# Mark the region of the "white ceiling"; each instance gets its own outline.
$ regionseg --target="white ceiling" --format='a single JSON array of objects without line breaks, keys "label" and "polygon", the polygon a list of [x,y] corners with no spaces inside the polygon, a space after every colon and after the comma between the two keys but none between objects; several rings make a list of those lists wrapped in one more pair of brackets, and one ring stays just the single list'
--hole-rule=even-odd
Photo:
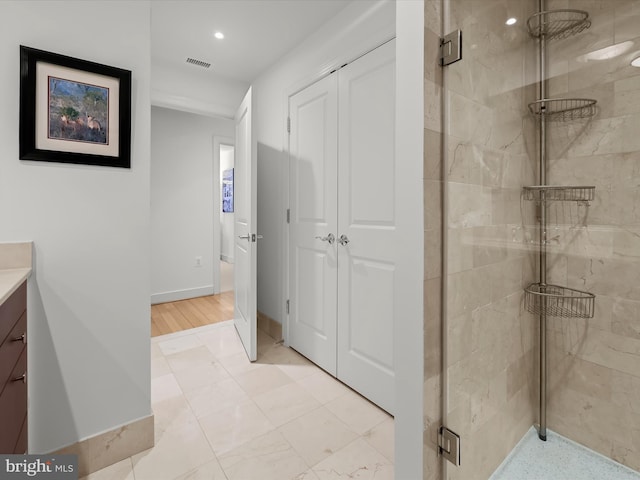
[{"label": "white ceiling", "polygon": [[[160,0],[152,2],[151,40],[152,48],[152,62],[156,65],[199,75],[205,73],[215,79],[235,80],[248,85],[262,72],[293,48],[347,5],[351,0],[229,0],[171,1]],[[185,63],[188,57],[213,64],[208,70]],[[219,30],[226,36],[223,40],[218,40],[212,35]]]}]

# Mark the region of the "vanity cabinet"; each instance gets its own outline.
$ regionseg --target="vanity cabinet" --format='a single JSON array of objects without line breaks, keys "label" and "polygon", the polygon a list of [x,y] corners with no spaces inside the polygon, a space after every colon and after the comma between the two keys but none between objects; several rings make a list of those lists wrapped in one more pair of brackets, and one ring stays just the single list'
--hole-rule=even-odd
[{"label": "vanity cabinet", "polygon": [[0,306],[0,454],[23,454],[27,452],[27,315],[26,302],[27,288],[25,280]]}]

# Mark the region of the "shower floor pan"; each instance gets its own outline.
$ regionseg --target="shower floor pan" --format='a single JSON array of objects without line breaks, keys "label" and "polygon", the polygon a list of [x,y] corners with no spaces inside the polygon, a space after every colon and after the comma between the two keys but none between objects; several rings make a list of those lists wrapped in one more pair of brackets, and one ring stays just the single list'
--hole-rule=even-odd
[{"label": "shower floor pan", "polygon": [[561,436],[547,429],[547,441],[543,442],[538,439],[537,431],[532,427],[525,435],[493,474],[489,480],[640,480],[640,474],[593,451]]}]

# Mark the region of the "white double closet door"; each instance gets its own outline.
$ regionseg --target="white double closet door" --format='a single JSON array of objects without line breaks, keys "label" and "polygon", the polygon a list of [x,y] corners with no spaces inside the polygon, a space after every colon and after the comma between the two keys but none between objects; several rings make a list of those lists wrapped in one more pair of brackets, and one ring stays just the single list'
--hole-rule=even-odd
[{"label": "white double closet door", "polygon": [[387,411],[393,414],[395,385],[393,343],[393,328],[397,282],[395,267],[400,246],[396,237],[395,126],[395,41],[390,41],[294,95],[289,100],[290,129],[289,140],[290,162],[290,250],[288,342],[290,346]]}]

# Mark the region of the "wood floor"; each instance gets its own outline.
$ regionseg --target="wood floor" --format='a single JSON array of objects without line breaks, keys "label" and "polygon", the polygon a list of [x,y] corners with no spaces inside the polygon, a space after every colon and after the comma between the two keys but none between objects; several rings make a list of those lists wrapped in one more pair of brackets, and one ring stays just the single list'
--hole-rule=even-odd
[{"label": "wood floor", "polygon": [[153,337],[232,319],[234,314],[234,291],[228,291],[217,295],[207,296],[173,302],[151,305],[151,336]]}]

